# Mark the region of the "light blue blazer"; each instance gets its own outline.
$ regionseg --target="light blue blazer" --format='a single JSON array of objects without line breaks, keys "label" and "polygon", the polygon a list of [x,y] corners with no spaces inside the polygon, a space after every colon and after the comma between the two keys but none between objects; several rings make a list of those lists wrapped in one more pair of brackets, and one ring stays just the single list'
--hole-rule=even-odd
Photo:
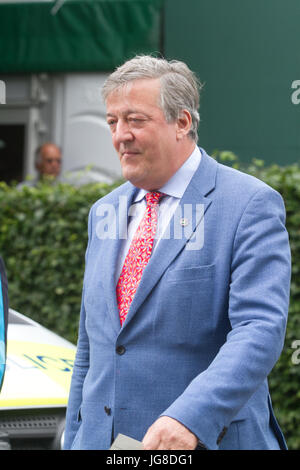
[{"label": "light blue blazer", "polygon": [[[278,359],[283,347],[288,310],[290,278],[290,249],[285,223],[285,210],[281,196],[260,180],[219,164],[202,150],[201,162],[180,202],[185,223],[179,217],[171,222],[170,237],[160,241],[146,268],[122,329],[119,322],[115,290],[117,280],[115,275],[120,246],[127,223],[127,212],[136,190],[130,183],[126,183],[94,204],[89,215],[89,240],[87,248],[78,344],[67,413],[65,440],[65,449],[109,449],[112,436],[123,433],[141,441],[149,426],[161,415],[167,415],[184,424],[210,449],[270,449],[285,448],[285,441],[273,413],[268,388],[267,377]],[[179,236],[178,225],[184,236]]]}]

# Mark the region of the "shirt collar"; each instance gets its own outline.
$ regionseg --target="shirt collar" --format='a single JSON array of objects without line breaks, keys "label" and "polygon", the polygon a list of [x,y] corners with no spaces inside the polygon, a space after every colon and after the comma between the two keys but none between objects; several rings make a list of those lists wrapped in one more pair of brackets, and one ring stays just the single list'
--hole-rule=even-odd
[{"label": "shirt collar", "polygon": [[[199,148],[196,145],[194,151],[177,171],[167,182],[164,186],[159,189],[159,191],[169,196],[181,199],[186,189],[199,165],[201,158],[201,153]],[[140,202],[144,198],[147,191],[141,188],[137,193],[133,203]]]}]

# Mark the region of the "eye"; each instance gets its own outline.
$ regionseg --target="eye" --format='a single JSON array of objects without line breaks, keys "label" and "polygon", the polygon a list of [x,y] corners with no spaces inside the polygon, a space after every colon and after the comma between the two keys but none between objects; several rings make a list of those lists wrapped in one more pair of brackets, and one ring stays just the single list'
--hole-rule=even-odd
[{"label": "eye", "polygon": [[146,120],[145,118],[139,117],[129,117],[128,119],[128,123],[134,125],[139,126],[143,125],[143,124]]}]

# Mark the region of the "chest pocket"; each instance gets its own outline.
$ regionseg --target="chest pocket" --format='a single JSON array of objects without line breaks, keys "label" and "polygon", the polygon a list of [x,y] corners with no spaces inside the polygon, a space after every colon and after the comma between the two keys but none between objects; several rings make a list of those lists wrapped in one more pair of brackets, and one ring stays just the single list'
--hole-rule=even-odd
[{"label": "chest pocket", "polygon": [[214,276],[214,272],[215,264],[193,267],[179,269],[175,269],[169,270],[166,276],[168,282],[178,282],[195,281],[205,279],[209,279]]},{"label": "chest pocket", "polygon": [[168,336],[168,341],[178,345],[198,345],[200,336],[209,336],[214,327],[214,320],[212,310],[212,301],[214,293],[214,265],[193,267],[180,269],[175,269],[168,271],[162,280],[160,287],[158,305],[156,311],[154,323],[155,334]]}]

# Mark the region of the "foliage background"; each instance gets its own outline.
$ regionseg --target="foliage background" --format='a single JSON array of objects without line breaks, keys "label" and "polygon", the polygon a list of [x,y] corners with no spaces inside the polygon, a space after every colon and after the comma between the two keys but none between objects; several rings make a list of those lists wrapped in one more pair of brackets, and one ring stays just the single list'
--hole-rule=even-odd
[{"label": "foliage background", "polygon": [[[41,184],[36,187],[24,187],[20,189],[0,182],[0,253],[5,261],[9,284],[10,306],[37,321],[76,344],[84,267],[84,258],[87,241],[87,222],[89,210],[92,204],[120,184],[118,181],[115,185],[93,184],[77,187],[64,184]],[[300,261],[300,168],[298,164],[282,167],[275,165],[265,167],[263,161],[257,159],[247,166],[241,164],[233,153],[228,151],[216,151],[214,156],[218,161],[249,173],[263,180],[281,193],[285,201],[287,216],[286,226],[289,232],[293,263],[292,268],[291,297],[285,345],[280,359],[271,373],[269,380],[273,403],[276,415],[286,437],[289,448],[293,450],[300,449],[300,363],[300,345],[298,355],[294,345],[300,338],[300,285],[299,281]],[[293,361],[292,357],[298,357],[299,361]]]},{"label": "foliage background", "polygon": [[53,185],[45,183],[34,187],[25,186],[21,189],[8,186],[4,183],[0,183],[0,253],[4,260],[8,277],[10,306],[56,332],[76,344],[84,265],[84,259],[87,242],[87,224],[89,209],[95,201],[109,192],[117,185],[93,184],[77,187],[66,184]]}]

